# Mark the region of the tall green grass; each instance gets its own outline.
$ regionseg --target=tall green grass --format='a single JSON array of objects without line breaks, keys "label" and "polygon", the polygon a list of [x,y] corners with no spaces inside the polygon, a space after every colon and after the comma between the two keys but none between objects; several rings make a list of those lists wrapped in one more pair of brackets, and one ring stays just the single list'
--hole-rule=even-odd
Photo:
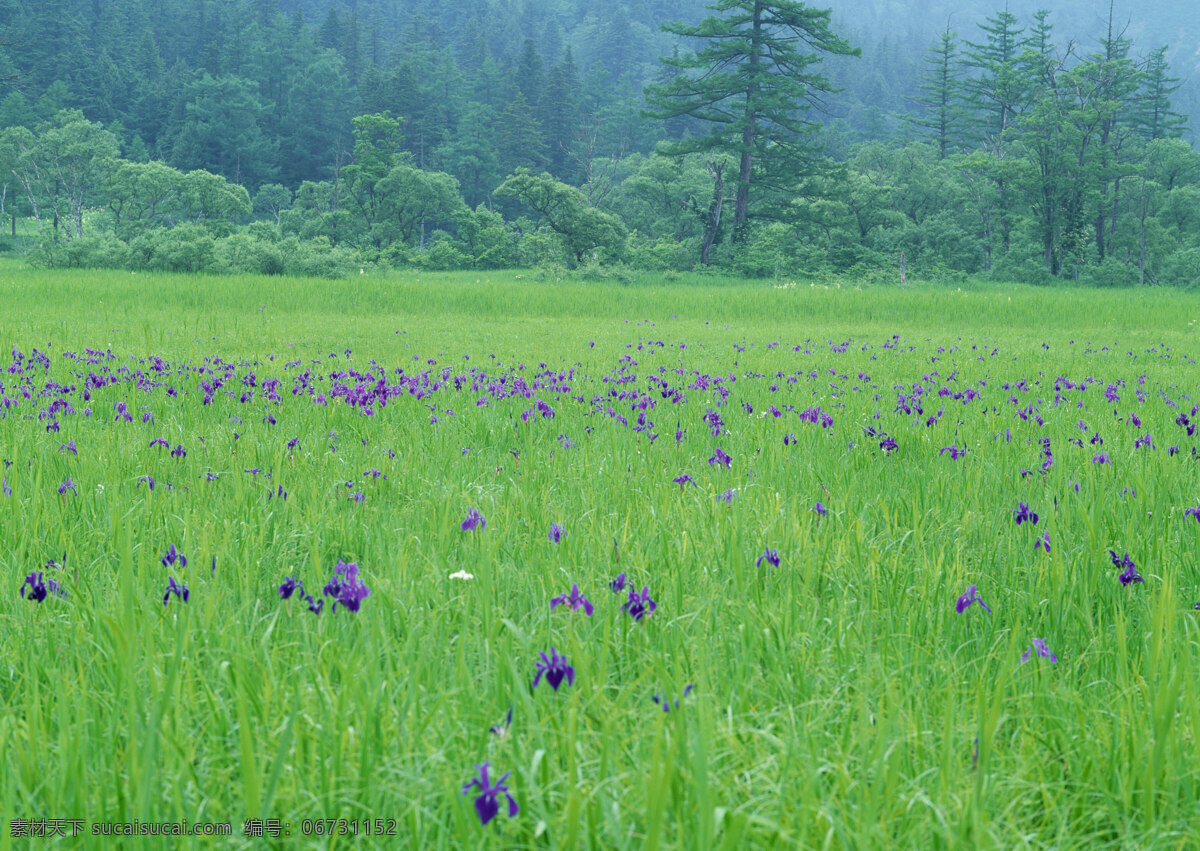
[{"label": "tall green grass", "polygon": [[[232,822],[238,846],[245,817],[279,818],[291,825],[290,846],[717,848],[835,847],[1180,848],[1200,844],[1197,568],[1193,442],[1173,420],[1197,401],[1196,299],[1183,293],[1006,288],[885,290],[649,278],[630,284],[540,281],[532,272],[363,277],[345,282],[41,272],[6,263],[0,267],[1,350],[48,351],[55,382],[83,386],[63,352],[112,348],[114,370],[155,354],[177,368],[217,356],[282,383],[274,427],[261,422],[265,406],[217,396],[204,407],[197,374],[165,378],[181,395],[106,387],[48,434],[31,399],[0,420],[0,452],[14,496],[0,500],[0,808],[7,818]],[[684,388],[700,373],[737,377],[722,408],[711,391],[687,390],[684,406],[654,396],[655,443],[567,396],[540,393],[557,415],[521,422],[533,400],[508,399],[477,407],[482,390],[396,398],[372,417],[291,394],[291,374],[366,367],[502,372],[576,371],[570,396],[600,396],[625,355],[643,393],[651,373]],[[358,613],[311,613],[276,590],[292,574],[317,595],[339,559],[357,562],[372,593]],[[484,759],[509,779],[522,813],[482,827],[461,787]],[[303,819],[396,819],[395,839],[300,837]],[[67,599],[33,604],[16,595],[24,575],[65,554]],[[577,669],[574,687],[530,689],[537,654],[554,644]],[[606,583],[622,571],[660,605],[640,626],[624,615]],[[925,415],[947,409],[935,427],[894,412],[897,385],[925,384]],[[593,618],[547,605],[575,581],[597,607]],[[762,414],[773,404],[829,411],[833,428]],[[1106,552],[1131,553],[1147,583],[1122,588]],[[1102,382],[1053,406],[1055,376]],[[954,613],[954,600],[972,583],[994,612]],[[1033,637],[1044,637],[1060,661],[1018,661]],[[189,584],[190,602],[161,604],[168,573]],[[978,386],[984,398],[966,406],[935,391]],[[889,457],[863,431],[883,427],[901,446]],[[458,527],[471,505],[487,517],[487,529],[467,534]],[[1035,529],[1012,522],[1018,500],[1042,515]],[[188,448],[182,461],[146,445],[156,436]],[[697,691],[664,714],[650,695],[678,698],[690,682]],[[729,432],[714,439],[701,417],[719,409]],[[172,543],[190,560],[182,571],[159,564]],[[1041,476],[1040,436],[1050,436],[1056,464]],[[1040,397],[1044,428],[1014,413]],[[734,456],[729,471],[706,463],[716,445]],[[780,567],[755,566],[766,546],[779,549]],[[113,423],[116,400],[128,401],[134,423]],[[1104,384],[1121,380],[1119,405],[1104,402]],[[551,521],[568,529],[561,545],[546,540]],[[489,734],[513,705],[510,735]],[[938,450],[953,443],[970,451],[956,462]],[[1106,439],[1092,448],[1080,418]],[[1149,431],[1157,450],[1132,448]],[[1050,531],[1051,554],[1033,548]],[[79,493],[56,492],[68,475]]]}]

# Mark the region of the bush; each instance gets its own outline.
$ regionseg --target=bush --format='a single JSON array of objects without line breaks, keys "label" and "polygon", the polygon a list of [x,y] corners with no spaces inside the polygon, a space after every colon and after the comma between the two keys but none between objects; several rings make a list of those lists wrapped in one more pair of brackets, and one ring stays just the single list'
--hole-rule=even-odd
[{"label": "bush", "polygon": [[231,274],[252,273],[268,275],[282,275],[286,270],[282,253],[273,242],[256,239],[248,233],[241,232],[217,241],[214,259],[214,271]]},{"label": "bush", "polygon": [[1109,257],[1101,263],[1087,266],[1082,270],[1078,281],[1082,284],[1099,287],[1122,287],[1138,284],[1138,268]]},{"label": "bush", "polygon": [[[1164,285],[1181,287],[1190,289],[1200,285],[1200,247],[1185,248],[1173,253],[1166,258],[1157,276],[1158,282]],[[1148,281],[1152,280],[1148,270],[1147,277]],[[1134,273],[1136,281],[1136,269]]]},{"label": "bush", "polygon": [[130,244],[130,265],[135,269],[151,271],[197,272],[213,270],[215,258],[216,241],[204,226],[194,223],[186,223],[173,228],[155,228],[136,237]]},{"label": "bush", "polygon": [[85,236],[70,240],[45,243],[30,251],[28,259],[31,264],[48,268],[124,268],[128,259],[128,245],[114,237]]}]

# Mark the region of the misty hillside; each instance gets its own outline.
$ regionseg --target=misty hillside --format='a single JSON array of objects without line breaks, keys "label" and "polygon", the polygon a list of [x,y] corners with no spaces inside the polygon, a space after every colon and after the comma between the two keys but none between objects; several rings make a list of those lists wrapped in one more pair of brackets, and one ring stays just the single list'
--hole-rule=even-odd
[{"label": "misty hillside", "polygon": [[[288,270],[262,243],[293,239],[329,270],[369,264],[469,267],[614,262],[674,269],[717,264],[748,274],[784,274],[785,269],[876,270],[904,261],[934,273],[1184,282],[1200,276],[1194,189],[1200,175],[1190,143],[1200,122],[1200,23],[1189,0],[1151,0],[1133,7],[1077,1],[1039,12],[1034,2],[842,0],[827,11],[786,0],[707,7],[699,0],[526,0],[112,0],[0,0],[0,215],[9,221],[6,249],[39,252],[40,262],[196,268],[230,263]],[[255,244],[257,254],[220,242],[236,236]],[[88,234],[110,241],[84,251]],[[74,152],[68,181],[63,151]]]}]

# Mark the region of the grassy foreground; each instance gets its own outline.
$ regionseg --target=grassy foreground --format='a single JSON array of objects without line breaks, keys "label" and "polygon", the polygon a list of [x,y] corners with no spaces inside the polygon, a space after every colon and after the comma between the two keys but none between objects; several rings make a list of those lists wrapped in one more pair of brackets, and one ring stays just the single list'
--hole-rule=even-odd
[{"label": "grassy foreground", "polygon": [[[0,264],[0,753],[1,847],[21,846],[13,819],[84,819],[83,832],[61,845],[100,845],[88,833],[96,822],[231,822],[233,838],[191,843],[254,846],[245,819],[280,819],[282,846],[691,848],[1194,847],[1200,842],[1200,589],[1196,442],[1200,300],[1184,293],[1013,288],[862,290],[711,280],[620,285],[542,281],[516,273],[368,277],[344,282],[46,272]],[[521,807],[482,826],[464,786],[486,760]],[[339,562],[356,563],[369,593],[356,613],[322,592]],[[574,684],[531,686],[540,654],[556,647],[574,669]],[[658,604],[639,622],[608,583],[621,573]],[[36,603],[22,580],[37,571],[63,589]],[[549,604],[576,584],[595,612]],[[296,576],[321,612],[278,587]],[[970,585],[986,605],[955,610]],[[163,604],[169,577],[190,591]],[[472,508],[487,526],[462,529]],[[1017,524],[1021,504],[1040,517]]]}]

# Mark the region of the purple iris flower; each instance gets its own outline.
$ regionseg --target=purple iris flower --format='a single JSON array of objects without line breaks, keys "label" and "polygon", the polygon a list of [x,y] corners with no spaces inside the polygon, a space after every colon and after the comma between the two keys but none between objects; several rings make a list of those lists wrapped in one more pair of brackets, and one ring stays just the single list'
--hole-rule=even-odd
[{"label": "purple iris flower", "polygon": [[719,464],[728,469],[731,463],[731,457],[721,449],[719,447],[714,450],[713,454],[708,460],[709,465],[711,466]]},{"label": "purple iris flower", "polygon": [[693,480],[687,473],[679,475],[673,479],[673,482],[680,485],[682,491],[687,484],[695,484]]},{"label": "purple iris flower", "polygon": [[827,508],[819,501],[810,509],[815,512],[820,516],[825,516],[827,513]]},{"label": "purple iris flower", "polygon": [[164,595],[163,602],[164,606],[168,605],[170,595],[174,594],[181,599],[183,603],[187,603],[190,595],[189,590],[186,585],[178,585],[173,578],[169,576],[169,582]]},{"label": "purple iris flower", "polygon": [[466,518],[462,523],[460,528],[464,531],[472,531],[486,528],[486,519],[474,508],[470,507]]},{"label": "purple iris flower", "polygon": [[279,588],[280,597],[283,599],[289,599],[295,592],[300,591],[302,597],[302,582],[294,577],[287,577],[283,583]]},{"label": "purple iris flower", "polygon": [[556,648],[552,646],[549,658],[544,651],[540,653],[540,659],[535,666],[537,671],[531,687],[536,688],[544,675],[547,682],[556,692],[565,677],[568,685],[573,685],[575,674],[575,669],[569,665],[564,657],[557,654]]},{"label": "purple iris flower", "polygon": [[657,607],[657,603],[650,598],[648,586],[645,586],[640,594],[630,586],[628,599],[621,608],[636,621],[641,621],[645,615],[653,612]]},{"label": "purple iris flower", "polygon": [[883,439],[879,442],[880,449],[886,453],[890,453],[898,448],[897,442],[890,436],[884,435]]},{"label": "purple iris flower", "polygon": [[1015,522],[1019,526],[1023,522],[1028,521],[1032,525],[1036,525],[1039,519],[1037,514],[1029,510],[1029,506],[1023,502],[1020,502],[1018,508],[1013,510]]},{"label": "purple iris flower", "polygon": [[1109,549],[1110,557],[1115,567],[1123,568],[1123,571],[1118,578],[1122,585],[1127,586],[1131,584],[1144,583],[1144,578],[1138,572],[1134,563],[1126,551],[1121,557],[1118,557],[1114,550]]},{"label": "purple iris flower", "polygon": [[178,562],[180,567],[186,567],[187,563],[187,558],[177,551],[173,543],[161,560],[161,564],[165,567],[172,567]]},{"label": "purple iris flower", "polygon": [[474,805],[482,824],[485,825],[499,813],[499,795],[503,793],[508,802],[508,817],[515,817],[519,812],[519,806],[508,790],[508,785],[504,782],[511,776],[511,772],[505,773],[492,785],[489,781],[489,761],[475,766],[480,775],[462,786],[463,795],[469,794],[474,787],[481,793],[475,798]]},{"label": "purple iris flower", "polygon": [[735,488],[730,488],[725,491],[715,496],[716,501],[723,502],[730,505],[737,495],[737,492]]},{"label": "purple iris flower", "polygon": [[157,438],[152,440],[149,444],[149,448],[153,448],[156,446],[160,446],[164,448],[170,448],[168,443],[165,439]]},{"label": "purple iris flower", "polygon": [[359,611],[362,601],[371,594],[370,589],[358,578],[358,567],[356,563],[344,563],[339,560],[335,568],[334,575],[322,591],[325,596],[335,598],[332,607],[335,612],[339,603],[348,610],[355,612]]},{"label": "purple iris flower", "polygon": [[780,563],[780,559],[777,551],[773,548],[768,547],[760,557],[756,560],[756,567],[761,567],[762,562],[765,560],[769,562],[771,566],[778,567]]},{"label": "purple iris flower", "polygon": [[1153,449],[1155,448],[1152,442],[1152,435],[1148,433],[1142,437],[1135,440],[1134,449],[1146,447]]},{"label": "purple iris flower", "polygon": [[586,615],[590,617],[593,613],[593,604],[581,595],[576,584],[573,583],[570,594],[563,594],[551,599],[550,604],[551,611],[561,604],[569,605],[572,610],[584,609]]},{"label": "purple iris flower", "polygon": [[[672,708],[672,704],[670,700],[657,694],[652,695],[653,702],[660,704],[664,713],[668,713]],[[694,688],[694,684],[687,684],[682,695],[685,699]],[[679,699],[674,700],[674,708],[679,709]]]},{"label": "purple iris flower", "polygon": [[1193,516],[1200,524],[1200,506],[1189,508],[1185,509],[1184,512],[1185,516]]},{"label": "purple iris flower", "polygon": [[1092,458],[1093,463],[1099,465],[1111,464],[1109,457],[1107,452],[1102,452]]},{"label": "purple iris flower", "polygon": [[1051,551],[1051,544],[1049,532],[1047,530],[1041,538],[1035,542],[1035,550],[1043,547],[1048,555]]},{"label": "purple iris flower", "polygon": [[958,599],[956,603],[956,612],[961,614],[967,610],[972,604],[977,603],[986,611],[990,614],[991,610],[977,594],[977,586],[973,584]]},{"label": "purple iris flower", "polygon": [[494,725],[489,728],[490,732],[502,739],[506,737],[511,726],[513,718],[513,708],[510,704],[505,720],[502,725]]},{"label": "purple iris flower", "polygon": [[1132,564],[1131,564],[1117,577],[1123,586],[1127,586],[1131,584],[1144,583],[1144,579]]},{"label": "purple iris flower", "polygon": [[29,587],[28,599],[35,602],[40,603],[44,601],[47,595],[47,588],[41,572],[36,572],[28,575],[25,579],[20,589],[20,594],[22,598],[26,598],[26,586]]},{"label": "purple iris flower", "polygon": [[64,481],[58,488],[58,494],[64,494],[69,490],[78,493],[76,485],[70,477],[67,477]]},{"label": "purple iris flower", "polygon": [[1057,662],[1057,656],[1049,650],[1044,639],[1035,637],[1032,641],[1032,647],[1026,650],[1021,659],[1021,664],[1029,659],[1032,654],[1036,653],[1036,657],[1048,658],[1052,664]]},{"label": "purple iris flower", "polygon": [[567,534],[562,526],[555,522],[551,522],[548,534],[548,539],[552,542],[559,543],[562,539]]},{"label": "purple iris flower", "polygon": [[957,460],[961,457],[966,454],[966,449],[959,449],[956,444],[941,448],[939,454],[949,453],[952,460]]},{"label": "purple iris flower", "polygon": [[[42,603],[46,598],[48,593],[61,598],[66,598],[67,594],[60,584],[53,579],[43,580],[43,572],[36,572],[28,575],[25,579],[20,590],[21,596],[35,602]],[[62,567],[51,560],[47,565]],[[26,598],[26,586],[30,588]]]},{"label": "purple iris flower", "polygon": [[619,593],[627,587],[626,573],[620,573],[616,578],[609,582],[610,589],[615,593]]},{"label": "purple iris flower", "polygon": [[175,458],[180,459],[186,458],[187,454],[186,450],[181,445],[177,445],[171,452],[171,456]]},{"label": "purple iris flower", "polygon": [[3,495],[7,498],[12,497],[12,491],[11,487],[8,483],[5,476],[0,482],[0,489],[2,489]]},{"label": "purple iris flower", "polygon": [[138,484],[146,483],[151,491],[155,486],[155,481],[152,476],[148,475],[143,476],[138,479]]},{"label": "purple iris flower", "polygon": [[64,444],[60,444],[59,451],[68,451],[75,455],[78,455],[76,445],[74,440]]}]

